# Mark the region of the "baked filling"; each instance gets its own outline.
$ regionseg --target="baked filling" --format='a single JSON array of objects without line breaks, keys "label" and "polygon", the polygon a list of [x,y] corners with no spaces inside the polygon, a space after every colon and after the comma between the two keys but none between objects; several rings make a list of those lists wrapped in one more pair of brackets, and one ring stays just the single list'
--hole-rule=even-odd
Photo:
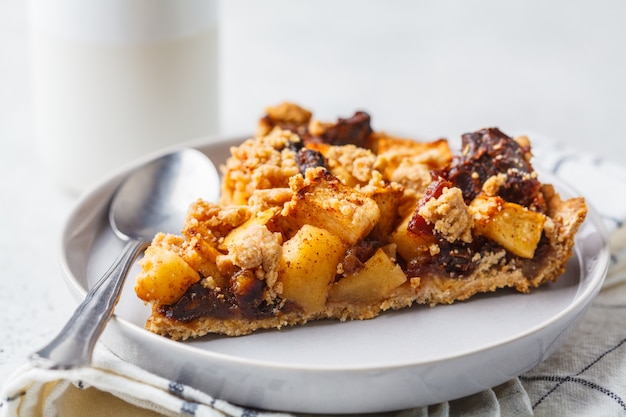
[{"label": "baked filling", "polygon": [[244,335],[259,329],[276,328],[327,318],[346,320],[373,318],[385,310],[406,308],[414,304],[438,305],[464,300],[475,294],[511,287],[522,293],[559,277],[572,253],[574,237],[588,210],[582,197],[562,200],[551,185],[541,183],[531,164],[531,144],[526,136],[511,138],[494,127],[463,135],[461,151],[455,156],[444,139],[422,143],[372,130],[368,113],[360,112],[332,123],[316,121],[309,111],[289,102],[267,109],[254,137],[231,149],[231,155],[222,168],[221,200],[218,204],[199,200],[192,204],[181,235],[158,234],[144,254],[135,290],[138,296],[153,307],[145,328],[177,340],[209,334]]}]

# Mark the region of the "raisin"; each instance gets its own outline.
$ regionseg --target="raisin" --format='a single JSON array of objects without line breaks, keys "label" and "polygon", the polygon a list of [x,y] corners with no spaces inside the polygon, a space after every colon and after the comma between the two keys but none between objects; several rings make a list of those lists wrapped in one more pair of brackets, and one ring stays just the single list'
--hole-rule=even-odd
[{"label": "raisin", "polygon": [[308,168],[312,168],[321,167],[327,169],[326,161],[322,153],[316,150],[306,148],[302,148],[297,151],[296,156],[296,163],[303,176]]},{"label": "raisin", "polygon": [[415,235],[419,237],[428,237],[433,235],[434,231],[433,225],[428,223],[418,212],[420,207],[418,206],[412,216],[408,223],[407,228],[408,232]]},{"label": "raisin", "polygon": [[407,262],[406,269],[406,273],[408,278],[415,277],[425,277],[434,274],[440,274],[440,268],[434,262],[434,258],[430,257],[425,257],[423,258],[417,258],[411,259]]},{"label": "raisin", "polygon": [[474,252],[470,246],[464,242],[455,241],[452,245],[447,240],[443,239],[439,241],[440,253],[435,259],[440,268],[452,277],[461,277],[470,273],[474,270],[476,263],[472,261],[475,252]]},{"label": "raisin", "polygon": [[372,257],[376,250],[382,246],[382,242],[375,240],[370,240],[366,239],[357,243],[356,245],[349,248],[341,262],[343,272],[342,276],[347,276],[355,273],[361,270],[368,259]]},{"label": "raisin", "polygon": [[297,154],[300,150],[304,148],[304,144],[302,140],[294,141],[295,140],[290,140],[288,143],[288,148]]},{"label": "raisin", "polygon": [[421,199],[420,200],[420,205],[424,204],[432,198],[439,198],[442,194],[444,189],[453,187],[452,183],[444,178],[439,177],[429,184],[425,190]]},{"label": "raisin", "polygon": [[363,148],[367,148],[369,138],[373,131],[370,124],[371,118],[367,113],[358,110],[354,115],[349,118],[339,118],[336,124],[327,128],[321,137],[316,137],[309,139],[311,140],[333,145],[343,145],[352,144]]}]

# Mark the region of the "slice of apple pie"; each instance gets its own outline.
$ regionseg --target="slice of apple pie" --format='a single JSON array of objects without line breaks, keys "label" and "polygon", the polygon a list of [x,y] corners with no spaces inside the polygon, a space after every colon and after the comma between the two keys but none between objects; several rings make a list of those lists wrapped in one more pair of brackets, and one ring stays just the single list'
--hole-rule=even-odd
[{"label": "slice of apple pie", "polygon": [[419,142],[372,131],[369,114],[361,112],[329,124],[314,120],[310,112],[294,104],[286,103],[267,109],[254,137],[234,148],[224,165],[220,204],[199,200],[191,206],[181,235],[158,234],[143,256],[135,290],[138,296],[153,307],[145,328],[178,340],[213,333],[244,335],[259,329],[278,328],[326,318],[345,320],[373,318],[386,310],[425,304],[433,306],[467,299],[475,294],[511,287],[523,293],[559,277],[572,253],[574,236],[588,211],[583,198],[562,200],[551,185],[542,184],[532,166],[530,141],[525,137],[511,138],[494,127],[463,135],[461,152],[454,157],[446,140]]}]

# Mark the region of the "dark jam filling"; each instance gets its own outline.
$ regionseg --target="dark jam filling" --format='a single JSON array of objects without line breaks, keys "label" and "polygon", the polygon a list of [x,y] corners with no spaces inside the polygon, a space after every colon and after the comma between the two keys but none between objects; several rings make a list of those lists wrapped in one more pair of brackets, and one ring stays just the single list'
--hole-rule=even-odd
[{"label": "dark jam filling", "polygon": [[[483,255],[500,251],[503,247],[483,237],[475,237],[470,244],[459,240],[450,243],[433,229],[418,212],[421,207],[432,198],[438,198],[446,187],[456,187],[461,189],[465,202],[470,203],[481,191],[486,180],[498,174],[506,175],[506,181],[497,191],[497,195],[506,201],[519,204],[533,210],[544,213],[547,205],[540,190],[541,185],[534,175],[534,169],[525,156],[530,153],[530,149],[522,147],[519,143],[496,128],[489,128],[462,135],[462,154],[456,158],[449,169],[433,172],[433,181],[426,189],[408,225],[409,232],[422,239],[425,243],[439,245],[440,252],[434,257],[427,254],[422,258],[409,260],[407,264],[407,273],[409,277],[444,274],[451,277],[461,277],[469,275],[474,271]],[[550,247],[543,239],[536,250],[539,255]],[[532,267],[527,267],[523,274],[530,276]]]},{"label": "dark jam filling", "polygon": [[[407,264],[405,270],[407,277],[447,276],[451,278],[461,278],[472,273],[478,265],[478,260],[473,259],[476,254],[483,256],[492,253],[496,253],[504,249],[494,242],[478,236],[470,245],[464,242],[451,244],[443,239],[440,243],[441,252],[436,256],[425,256],[421,258],[410,260]],[[521,270],[523,275],[529,279],[535,277],[543,267],[543,262],[550,250],[549,243],[544,235],[539,243],[532,259],[523,259],[506,252],[506,263],[514,262]]]},{"label": "dark jam filling", "polygon": [[487,253],[500,251],[501,247],[493,242],[481,237],[477,237],[470,244],[463,242],[457,242],[451,243],[444,239],[437,238],[440,253],[434,257],[426,253],[423,258],[409,260],[407,264],[406,271],[408,277],[423,277],[431,275],[435,276],[462,277],[467,275],[474,271],[478,261],[474,259],[476,254],[482,255]]},{"label": "dark jam filling", "polygon": [[207,288],[199,282],[191,286],[186,292],[176,303],[169,305],[162,305],[158,307],[160,313],[168,318],[184,322],[188,322],[203,317],[211,317],[219,319],[238,317],[252,319],[259,319],[273,316],[280,306],[270,305],[264,300],[264,282],[256,278],[251,270],[241,270],[231,278],[231,284],[229,288],[217,291]]},{"label": "dark jam filling", "polygon": [[190,287],[187,291],[176,303],[169,305],[162,305],[158,307],[160,313],[168,318],[184,322],[188,322],[201,317],[209,316],[221,319],[231,317],[238,311],[238,307],[232,298],[206,288],[201,283],[196,283]]},{"label": "dark jam filling", "polygon": [[499,189],[497,194],[507,201],[519,204],[539,212],[545,212],[545,202],[541,193],[539,181],[531,175],[534,171],[526,156],[531,150],[523,147],[510,137],[506,135],[496,128],[489,128],[462,135],[462,153],[456,159],[448,171],[440,174],[462,190],[465,201],[470,202],[479,194],[486,180],[491,177],[500,174],[504,174],[508,177],[506,183]]}]

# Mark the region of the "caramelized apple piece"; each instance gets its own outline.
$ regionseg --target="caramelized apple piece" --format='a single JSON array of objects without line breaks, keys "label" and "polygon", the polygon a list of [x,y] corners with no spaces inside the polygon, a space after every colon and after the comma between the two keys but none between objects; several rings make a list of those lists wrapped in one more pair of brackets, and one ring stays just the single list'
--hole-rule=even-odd
[{"label": "caramelized apple piece", "polygon": [[380,217],[380,211],[375,201],[364,194],[344,185],[335,177],[322,168],[307,170],[306,179],[299,177],[292,177],[289,184],[294,192],[294,197],[291,202],[287,203],[282,214],[285,218],[289,218],[299,227],[307,224],[322,228],[341,238],[349,246],[354,245],[357,241],[363,238],[374,228]]},{"label": "caramelized apple piece", "polygon": [[339,237],[323,229],[309,225],[304,225],[292,238],[283,244],[283,251],[278,270],[278,282],[282,287],[281,298],[297,303],[306,313],[312,313],[320,311],[324,308],[329,288],[335,277],[337,270],[337,266],[344,255],[346,247]]},{"label": "caramelized apple piece", "polygon": [[515,255],[526,258],[532,258],[541,237],[545,220],[545,215],[530,210],[518,204],[507,202],[500,197],[479,195],[471,203],[469,207],[474,219],[475,232],[496,242]]},{"label": "caramelized apple piece", "polygon": [[407,278],[400,266],[391,259],[382,248],[379,248],[370,259],[366,261],[363,268],[359,271],[342,279],[333,285],[329,293],[329,301],[334,302],[339,302],[344,301],[355,302],[381,300],[396,288],[406,282]]},{"label": "caramelized apple piece", "polygon": [[160,246],[151,246],[147,248],[144,256],[140,262],[142,269],[137,279],[135,291],[142,300],[149,302],[157,302],[161,304],[171,304],[178,300],[187,290],[192,285],[200,280],[200,275],[192,267],[187,264],[181,256]]}]

